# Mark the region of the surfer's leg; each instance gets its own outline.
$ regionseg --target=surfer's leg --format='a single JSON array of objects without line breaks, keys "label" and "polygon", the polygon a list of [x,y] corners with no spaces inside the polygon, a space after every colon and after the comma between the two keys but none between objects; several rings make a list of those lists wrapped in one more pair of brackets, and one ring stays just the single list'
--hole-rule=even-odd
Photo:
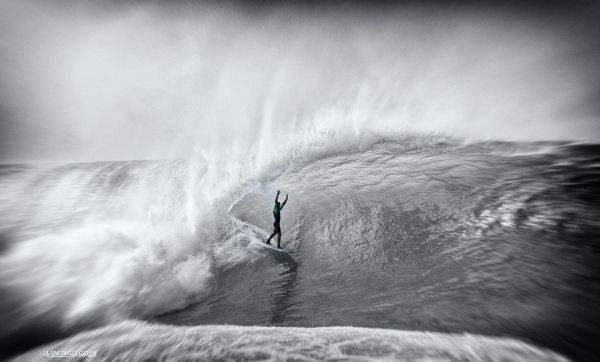
[{"label": "surfer's leg", "polygon": [[275,230],[270,236],[267,241],[266,244],[270,244],[270,240],[275,236],[276,232]]},{"label": "surfer's leg", "polygon": [[280,227],[276,220],[273,224],[274,228],[273,232],[268,239],[266,243],[266,244],[270,244],[270,240],[279,232],[280,232]]},{"label": "surfer's leg", "polygon": [[277,238],[278,243],[277,244],[277,248],[281,249],[280,243],[281,239],[281,231],[279,229],[278,235],[277,233],[278,237],[278,240]]}]

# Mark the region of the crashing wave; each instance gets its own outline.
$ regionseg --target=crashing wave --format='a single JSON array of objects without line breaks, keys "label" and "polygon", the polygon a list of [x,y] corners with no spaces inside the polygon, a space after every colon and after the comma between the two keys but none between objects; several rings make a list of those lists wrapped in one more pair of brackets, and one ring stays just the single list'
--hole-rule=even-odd
[{"label": "crashing wave", "polygon": [[253,327],[218,325],[179,327],[134,321],[126,321],[121,323],[77,335],[62,341],[43,346],[15,358],[13,362],[45,360],[44,354],[54,351],[83,352],[95,353],[95,360],[105,361],[128,360],[142,361],[153,360],[239,361],[244,360],[279,361],[318,361],[329,360],[374,361],[388,360],[401,361],[515,361],[547,361],[564,362],[569,360],[555,353],[511,338],[495,338],[466,334],[450,334],[347,327],[300,328],[294,327]]}]

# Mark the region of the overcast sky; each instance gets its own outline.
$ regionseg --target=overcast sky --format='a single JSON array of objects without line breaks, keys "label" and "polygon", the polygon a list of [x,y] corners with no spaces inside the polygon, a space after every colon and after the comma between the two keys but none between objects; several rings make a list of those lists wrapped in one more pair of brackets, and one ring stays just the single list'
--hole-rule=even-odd
[{"label": "overcast sky", "polygon": [[259,137],[304,137],[305,129],[340,129],[347,127],[414,133],[437,133],[475,140],[499,139],[520,141],[573,139],[596,141],[600,140],[600,36],[597,5],[591,2],[520,2],[478,5],[474,2],[428,3],[378,1],[367,7],[359,2],[263,1],[198,2],[182,1],[15,1],[0,1],[0,158],[3,162],[68,161],[186,157],[195,149],[232,142],[250,145]]}]

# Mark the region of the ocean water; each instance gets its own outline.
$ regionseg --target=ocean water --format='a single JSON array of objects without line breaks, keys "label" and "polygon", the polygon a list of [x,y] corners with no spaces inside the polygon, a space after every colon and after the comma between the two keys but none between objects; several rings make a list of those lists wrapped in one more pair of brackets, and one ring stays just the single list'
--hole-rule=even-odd
[{"label": "ocean water", "polygon": [[[599,7],[590,1],[529,3],[515,2],[274,1],[24,1],[0,2],[0,311],[0,359],[48,360],[45,351],[96,352],[97,360],[219,360],[598,361],[600,320],[600,121],[600,48]],[[283,255],[262,245],[272,230],[272,206],[277,189],[290,197],[281,217]]]},{"label": "ocean water", "polygon": [[[163,353],[166,358],[334,359],[549,360],[592,360],[598,351],[595,343],[600,317],[597,306],[600,289],[598,263],[600,224],[600,160],[596,144],[557,142],[469,142],[445,137],[371,137],[369,142],[348,139],[294,152],[251,173],[234,173],[197,160],[123,161],[70,164],[3,165],[0,172],[1,225],[0,286],[5,297],[0,302],[1,337],[7,355],[32,349],[22,360],[36,359],[46,349],[98,349],[100,359],[142,359],[150,353]],[[282,215],[282,245],[289,255],[275,253],[261,245],[272,229],[272,201],[278,188],[290,196]],[[41,344],[68,338],[49,347]]]},{"label": "ocean water", "polygon": [[[214,325],[194,327],[172,327],[128,321],[79,335],[50,347],[54,351],[87,351],[91,352],[105,350],[100,360],[288,360],[312,361],[331,360],[379,361],[383,360],[472,361],[543,361],[562,362],[566,359],[548,350],[534,348],[522,342],[508,339],[420,332],[399,331],[379,329],[344,327],[305,328],[247,327]],[[48,350],[38,349],[18,357],[14,361],[28,361],[38,359]]]}]

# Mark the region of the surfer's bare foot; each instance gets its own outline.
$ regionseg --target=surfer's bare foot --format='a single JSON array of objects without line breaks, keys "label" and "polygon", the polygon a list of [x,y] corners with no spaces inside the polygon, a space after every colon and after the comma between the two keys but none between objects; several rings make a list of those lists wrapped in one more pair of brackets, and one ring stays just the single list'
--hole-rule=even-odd
[{"label": "surfer's bare foot", "polygon": [[270,241],[267,241],[266,244],[270,245]]},{"label": "surfer's bare foot", "polygon": [[277,246],[278,249],[283,249],[279,246]]}]

